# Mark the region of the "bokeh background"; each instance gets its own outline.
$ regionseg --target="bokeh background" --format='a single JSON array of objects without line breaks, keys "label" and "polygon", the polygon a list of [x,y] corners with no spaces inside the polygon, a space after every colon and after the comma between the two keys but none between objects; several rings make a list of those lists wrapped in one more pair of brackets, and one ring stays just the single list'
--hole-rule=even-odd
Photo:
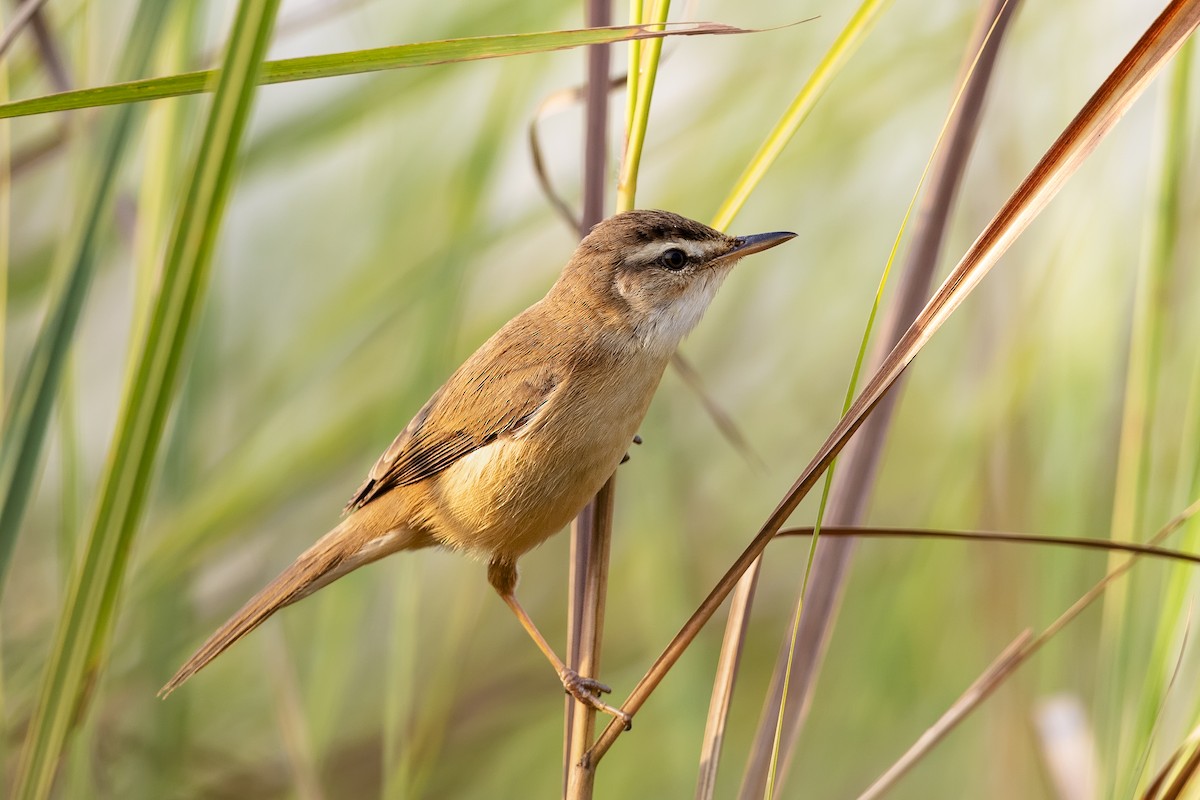
[{"label": "bokeh background", "polygon": [[[164,703],[154,693],[191,649],[265,581],[328,528],[379,452],[466,355],[549,286],[576,241],[538,189],[525,136],[542,97],[582,82],[584,53],[578,50],[265,87],[259,93],[214,262],[212,281],[123,593],[108,664],[58,780],[58,797],[532,798],[560,792],[563,697],[554,676],[485,582],[483,564],[436,551],[402,556],[361,571],[281,614]],[[756,468],[722,437],[693,392],[669,371],[641,432],[645,442],[620,471],[602,677],[622,698],[766,517],[837,420],[877,281],[948,107],[977,6],[964,0],[894,3],[731,226],[734,232],[792,229],[799,238],[740,267],[683,350],[766,466]],[[1164,93],[1156,84],[912,366],[868,509],[873,524],[1109,536],[1134,295],[1160,163]],[[870,541],[858,546],[842,611],[782,797],[853,797],[898,756],[1023,628],[1041,629],[1104,573],[1106,556],[1077,550],[917,541]],[[141,265],[159,259],[210,96],[154,102],[126,162],[33,501],[0,603],[4,772],[11,777],[119,411]],[[1101,794],[1129,796],[1113,764],[1148,753],[1151,773],[1196,724],[1195,658],[1150,658],[1169,565],[1145,563],[1130,582],[1131,633],[1117,646],[1130,667],[1115,686],[1107,676],[1098,607],[1067,628],[896,787],[898,797],[1056,797],[1035,719],[1049,698],[1079,704],[1081,735],[1095,738]],[[637,203],[709,220],[747,161],[855,9],[856,3],[708,1],[672,15],[764,29],[816,15],[803,25],[743,36],[669,40],[651,115]],[[1002,50],[939,272],[944,273],[1160,9],[1144,0],[1023,3]],[[10,184],[4,381],[8,389],[39,328],[80,194],[102,110],[13,120],[12,154],[57,141],[36,163],[16,162]],[[1197,320],[1195,153],[1175,164],[1184,185],[1176,260],[1153,312],[1161,322],[1137,538],[1145,538],[1190,500]],[[582,3],[547,0],[412,3],[285,1],[269,58],[477,35],[581,27]],[[723,616],[692,647],[600,767],[597,797],[691,796]],[[771,545],[753,615],[716,795],[734,796],[808,552],[804,539]],[[72,86],[109,84],[133,3],[52,0],[43,14]],[[161,75],[216,63],[235,2],[177,5],[153,68]],[[568,538],[560,535],[522,561],[522,598],[556,647],[564,641]],[[1100,707],[1139,709],[1143,681],[1180,661],[1180,673],[1148,751],[1145,742],[1118,742]],[[540,126],[550,176],[573,202],[581,184],[582,109],[548,116]],[[21,37],[5,59],[11,97],[42,95],[55,87],[32,36]],[[612,100],[612,152],[621,141],[623,94]],[[810,525],[816,506],[807,501],[793,519]]]}]

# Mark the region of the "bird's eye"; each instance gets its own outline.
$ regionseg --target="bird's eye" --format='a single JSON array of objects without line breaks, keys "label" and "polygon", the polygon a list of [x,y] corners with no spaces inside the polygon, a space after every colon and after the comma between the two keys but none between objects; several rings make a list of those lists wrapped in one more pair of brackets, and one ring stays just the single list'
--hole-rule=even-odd
[{"label": "bird's eye", "polygon": [[686,265],[688,261],[687,255],[681,250],[677,248],[672,248],[667,250],[661,255],[660,260],[661,265],[669,270],[676,271],[683,269]]}]

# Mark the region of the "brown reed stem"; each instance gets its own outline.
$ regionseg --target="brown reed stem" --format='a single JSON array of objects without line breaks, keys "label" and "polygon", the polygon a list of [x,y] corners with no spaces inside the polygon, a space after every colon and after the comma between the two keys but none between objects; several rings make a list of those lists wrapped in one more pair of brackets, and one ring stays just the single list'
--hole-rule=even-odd
[{"label": "brown reed stem", "polygon": [[[599,670],[612,526],[615,480],[614,475],[577,517],[572,527],[567,664],[581,675],[595,677]],[[607,157],[607,134],[610,54],[608,45],[587,48],[587,88],[585,102],[584,177],[583,203],[579,235],[583,237],[604,216]],[[567,696],[564,725],[564,797],[570,800],[591,800],[595,771],[575,769],[594,739],[595,710]],[[611,0],[584,0],[588,27],[603,27],[611,24]]]}]

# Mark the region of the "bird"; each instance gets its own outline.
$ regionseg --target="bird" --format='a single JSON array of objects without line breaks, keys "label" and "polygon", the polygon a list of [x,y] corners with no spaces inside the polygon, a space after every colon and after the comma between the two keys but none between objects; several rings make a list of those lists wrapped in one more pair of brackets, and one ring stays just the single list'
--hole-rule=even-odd
[{"label": "bird", "polygon": [[508,322],[463,363],[430,398],[375,463],[344,509],[344,518],[250,600],[202,644],[158,693],[165,697],[270,616],[358,568],[396,552],[437,546],[487,560],[487,579],[554,668],[566,692],[597,710],[628,721],[630,716],[600,699],[611,688],[569,668],[551,647],[516,597],[517,559],[568,525],[615,471],[633,441],[667,365],[683,338],[695,327],[734,265],[742,258],[795,238],[789,231],[735,237],[670,211],[633,209],[597,223],[583,239],[545,296]]}]

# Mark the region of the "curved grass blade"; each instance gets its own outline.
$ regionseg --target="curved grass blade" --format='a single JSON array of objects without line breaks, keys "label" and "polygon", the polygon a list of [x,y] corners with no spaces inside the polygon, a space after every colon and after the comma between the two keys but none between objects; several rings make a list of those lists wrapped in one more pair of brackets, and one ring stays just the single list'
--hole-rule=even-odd
[{"label": "curved grass blade", "polygon": [[[1200,0],[1173,0],[1111,73],[982,232],[881,365],[748,546],[678,632],[621,707],[626,713],[635,714],[722,604],[742,576],[820,478],[830,464],[924,346],[1099,145],[1151,81],[1200,24]],[[607,726],[586,758],[590,769],[609,750],[624,728],[619,722]]]},{"label": "curved grass blade", "polygon": [[59,760],[72,728],[80,721],[106,651],[130,549],[150,485],[162,433],[177,385],[183,356],[206,288],[213,247],[230,187],[239,144],[248,119],[259,69],[269,41],[280,0],[241,0],[232,28],[228,47],[191,178],[168,248],[162,279],[142,349],[126,389],[122,411],[104,475],[97,514],[82,562],[70,589],[19,764],[14,799],[39,800],[49,795]]},{"label": "curved grass blade", "polygon": [[[117,172],[134,127],[133,108],[124,108],[110,122],[110,126],[101,136],[99,169],[82,195],[88,200],[78,217],[79,221],[70,237],[66,263],[70,265],[54,299],[31,352],[20,373],[4,418],[3,432],[0,436],[0,594],[16,538],[36,479],[38,463],[70,345],[95,269],[97,241],[101,234],[115,186]],[[165,3],[142,0],[125,48],[125,56],[118,75],[141,74],[148,64],[165,14]]]},{"label": "curved grass blade", "polygon": [[[1123,553],[1191,564],[1200,565],[1200,554],[1146,544],[1108,539],[1055,536],[1007,532],[954,530],[911,528],[887,528],[864,526],[822,526],[819,533],[823,537],[848,539],[861,538],[878,538],[921,539],[989,543],[1021,544],[1066,547],[1119,554]],[[781,530],[777,537],[813,536],[814,527],[801,527]]]},{"label": "curved grass blade", "polygon": [[891,5],[894,0],[864,0],[832,45],[750,161],[713,218],[712,227],[724,231],[732,222],[746,201],[833,81],[869,34],[882,15]]},{"label": "curved grass blade", "polygon": [[[340,53],[309,56],[265,62],[257,80],[265,85],[399,69],[514,56],[640,39],[659,39],[670,36],[715,35],[749,33],[754,31],[711,22],[681,23],[666,30],[652,30],[649,26],[635,25],[604,28],[486,36],[399,45]],[[205,70],[47,95],[0,105],[0,118],[23,116],[59,111],[138,102],[195,94],[211,90],[215,71]]]}]

